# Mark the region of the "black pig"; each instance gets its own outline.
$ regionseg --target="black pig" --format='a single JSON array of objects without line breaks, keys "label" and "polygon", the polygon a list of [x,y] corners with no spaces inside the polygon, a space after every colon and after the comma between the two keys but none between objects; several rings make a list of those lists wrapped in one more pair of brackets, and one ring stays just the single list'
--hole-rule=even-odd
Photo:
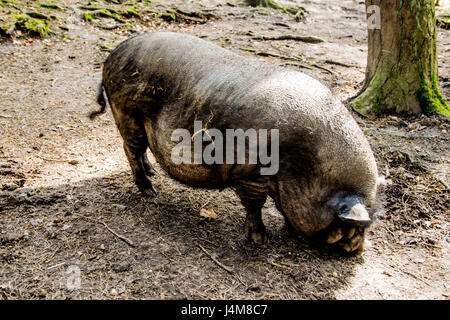
[{"label": "black pig", "polygon": [[[156,193],[149,178],[155,172],[146,156],[146,149],[149,148],[160,165],[170,176],[193,187],[214,188],[234,187],[246,210],[245,236],[257,243],[264,243],[267,238],[260,212],[268,196],[273,198],[277,207],[294,229],[307,235],[320,237],[330,243],[337,243],[348,252],[361,252],[365,231],[373,219],[371,212],[375,202],[377,191],[377,167],[369,144],[358,125],[340,101],[320,82],[302,73],[236,54],[194,36],[165,32],[157,32],[139,35],[122,42],[105,61],[98,101],[102,106],[101,110],[93,113],[92,117],[105,111],[106,101],[103,94],[104,88],[118,128],[124,141],[124,148],[138,188],[147,196]],[[213,127],[226,135],[226,129],[268,129],[269,136],[277,130],[279,134],[277,145],[278,159],[277,172],[267,175],[261,174],[262,163],[174,163],[172,153],[178,142],[172,140],[175,129],[187,129],[195,139],[194,121],[202,121],[201,134]],[[250,151],[246,150],[245,157],[248,161]]]}]

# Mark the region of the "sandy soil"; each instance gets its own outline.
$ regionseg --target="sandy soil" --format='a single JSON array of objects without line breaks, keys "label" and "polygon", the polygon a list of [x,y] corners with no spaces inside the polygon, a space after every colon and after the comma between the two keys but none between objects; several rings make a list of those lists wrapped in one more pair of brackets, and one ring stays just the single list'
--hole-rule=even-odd
[{"label": "sandy soil", "polygon": [[[364,78],[367,49],[363,2],[353,1],[298,1],[309,13],[298,23],[292,16],[277,10],[234,5],[234,1],[152,1],[149,8],[139,1],[136,8],[163,11],[172,6],[188,12],[201,12],[200,17],[168,22],[149,12],[119,21],[105,17],[87,23],[83,18],[87,10],[79,9],[89,1],[60,0],[52,22],[55,34],[41,38],[18,31],[0,44],[0,299],[342,299],[448,299],[450,294],[449,143],[449,122],[436,116],[402,117],[390,116],[375,120],[357,118],[372,145],[380,170],[387,177],[383,209],[368,235],[366,251],[360,257],[346,257],[290,232],[270,200],[265,206],[263,216],[270,233],[270,244],[264,248],[246,243],[243,238],[244,209],[232,190],[212,191],[193,189],[172,180],[165,174],[153,180],[160,195],[151,199],[142,198],[134,185],[119,135],[110,112],[94,121],[87,119],[88,112],[98,108],[95,101],[103,61],[112,47],[136,32],[170,30],[197,35],[244,55],[252,55],[276,64],[299,63],[303,71],[326,83],[343,101],[355,94]],[[440,87],[446,100],[450,99],[450,35],[448,30],[438,29]],[[5,2],[0,10],[0,22],[8,20],[17,9],[52,14],[51,10],[38,7],[35,1],[17,1],[15,7]],[[324,39],[321,43],[254,40],[255,36],[281,34],[305,35]],[[201,208],[213,210],[219,217],[210,221],[200,216]],[[441,1],[439,15],[449,11],[450,1]],[[93,5],[119,7],[108,2],[97,1]],[[258,52],[272,53],[285,57],[257,56]],[[292,6],[297,1],[280,2]]]}]

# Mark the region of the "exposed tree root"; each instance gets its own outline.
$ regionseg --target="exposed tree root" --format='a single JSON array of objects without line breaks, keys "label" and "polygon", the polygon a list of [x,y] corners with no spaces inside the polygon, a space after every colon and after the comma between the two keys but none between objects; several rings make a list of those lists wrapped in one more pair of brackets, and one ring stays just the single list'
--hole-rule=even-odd
[{"label": "exposed tree root", "polygon": [[299,6],[297,7],[284,7],[278,4],[276,1],[272,0],[243,0],[243,2],[247,5],[254,7],[265,7],[283,11],[284,12],[292,16],[295,20],[299,21],[304,18],[304,16],[306,12],[305,8]]},{"label": "exposed tree root", "polygon": [[182,10],[177,8],[169,8],[162,12],[152,11],[157,17],[162,19],[168,22],[181,21],[188,23],[203,24],[207,22],[212,19],[218,19],[219,17],[211,13],[204,12],[190,11],[192,12]]},{"label": "exposed tree root", "polygon": [[303,42],[310,43],[320,43],[325,41],[322,39],[310,36],[306,36],[286,35],[282,35],[278,36],[256,36],[251,39],[255,40],[259,40],[270,41],[275,40],[273,41],[282,40],[290,40]]},{"label": "exposed tree root", "polygon": [[291,57],[269,52],[259,51],[249,48],[241,48],[241,50],[248,52],[254,53],[256,55],[266,57],[273,57],[278,58],[282,60],[289,60],[298,62],[296,63],[287,63],[284,65],[289,65],[296,66],[301,68],[312,69],[311,67],[314,67],[325,71],[331,74],[334,74],[334,72],[324,67],[312,62],[307,62],[307,65],[301,58],[297,57]]},{"label": "exposed tree root", "polygon": [[450,15],[448,15],[441,17],[437,17],[437,26],[438,26],[443,29],[449,30],[450,28]]},{"label": "exposed tree root", "polygon": [[351,68],[356,66],[352,65],[351,65],[336,61],[332,60],[326,60],[325,63],[339,66]]}]

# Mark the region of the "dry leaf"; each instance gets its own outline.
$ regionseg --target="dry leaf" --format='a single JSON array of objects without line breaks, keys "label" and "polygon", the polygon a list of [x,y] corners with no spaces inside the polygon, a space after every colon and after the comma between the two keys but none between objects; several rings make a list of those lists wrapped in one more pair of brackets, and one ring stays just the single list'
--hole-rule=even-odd
[{"label": "dry leaf", "polygon": [[205,217],[203,218],[213,219],[217,219],[218,217],[213,210],[214,209],[203,209],[203,207],[200,211],[200,216]]}]

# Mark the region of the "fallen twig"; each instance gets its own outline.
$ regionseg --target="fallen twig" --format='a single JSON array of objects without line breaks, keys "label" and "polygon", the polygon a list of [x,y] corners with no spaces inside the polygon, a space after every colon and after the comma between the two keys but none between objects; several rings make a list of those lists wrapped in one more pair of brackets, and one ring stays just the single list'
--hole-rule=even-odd
[{"label": "fallen twig", "polygon": [[120,235],[113,230],[104,222],[103,221],[87,217],[88,216],[80,216],[80,217],[90,221],[102,224],[106,229],[118,238],[125,242],[132,247],[136,247],[136,245],[129,239],[121,235]]},{"label": "fallen twig", "polygon": [[271,261],[269,261],[270,264],[276,267],[289,269],[293,269],[292,268],[286,265],[279,264]]},{"label": "fallen twig", "polygon": [[47,270],[50,270],[61,266],[65,265],[65,262],[61,263],[60,263],[53,266],[47,268]]},{"label": "fallen twig", "polygon": [[232,268],[226,266],[219,261],[211,254],[204,248],[199,244],[197,242],[197,246],[209,257],[218,265],[222,268],[228,272],[232,274],[234,274],[234,272]]},{"label": "fallen twig", "polygon": [[420,281],[429,286],[432,287],[432,285],[427,282],[427,281],[420,277],[419,277],[416,275],[407,271],[396,267],[391,265],[395,271],[405,274],[415,279]]}]

